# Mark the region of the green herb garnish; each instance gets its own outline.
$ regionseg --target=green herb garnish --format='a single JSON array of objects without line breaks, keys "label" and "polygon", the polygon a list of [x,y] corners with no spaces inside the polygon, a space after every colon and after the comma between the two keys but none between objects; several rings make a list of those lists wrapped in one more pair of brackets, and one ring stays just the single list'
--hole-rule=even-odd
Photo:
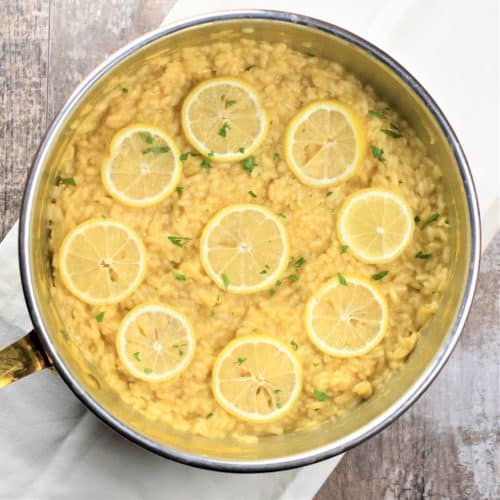
[{"label": "green herb garnish", "polygon": [[245,148],[244,147],[240,147],[239,150],[239,152],[243,154],[245,150]]},{"label": "green herb garnish", "polygon": [[185,343],[180,343],[176,344],[173,344],[172,347],[173,349],[177,350],[178,353],[181,358],[184,354],[183,347],[185,347],[188,345]]},{"label": "green herb garnish", "polygon": [[418,215],[417,214],[414,218],[414,222],[417,223],[419,223],[421,220],[420,216]]},{"label": "green herb garnish", "polygon": [[310,52],[306,52],[307,57],[316,57],[316,55],[314,53]]},{"label": "green herb garnish", "polygon": [[293,273],[286,277],[291,281],[294,282],[298,281],[299,277],[297,274]]},{"label": "green herb garnish", "polygon": [[105,312],[103,312],[105,311],[101,312],[95,316],[96,321],[99,323],[101,323],[102,322],[104,318]]},{"label": "green herb garnish", "polygon": [[275,394],[279,394],[281,391],[281,389],[277,388],[278,389],[274,389],[273,392]]},{"label": "green herb garnish", "polygon": [[390,128],[394,130],[399,130],[399,128],[395,123],[391,122],[390,124]]},{"label": "green herb garnish", "polygon": [[286,218],[286,215],[282,212],[278,212],[277,215],[283,218]]},{"label": "green herb garnish", "polygon": [[421,251],[420,251],[416,253],[415,257],[421,259],[426,260],[431,258],[432,257],[432,253],[425,253]]},{"label": "green herb garnish", "polygon": [[401,138],[402,136],[401,134],[390,129],[380,129],[380,131],[393,138],[398,139],[396,138]]},{"label": "green herb garnish", "polygon": [[207,169],[211,168],[211,162],[209,158],[208,157],[204,157],[201,162],[200,164],[201,168],[205,168]]},{"label": "green herb garnish", "polygon": [[299,269],[305,262],[306,261],[304,257],[301,257],[295,261],[295,265],[296,269]]},{"label": "green herb garnish", "polygon": [[211,419],[209,418],[213,417],[214,413],[213,412],[209,412],[206,416],[205,418],[207,419]]},{"label": "green herb garnish", "polygon": [[370,109],[368,113],[372,116],[380,119],[384,119],[386,118],[385,114],[377,111],[371,110]]},{"label": "green herb garnish", "polygon": [[341,273],[337,272],[337,278],[339,282],[342,286],[347,286],[347,282],[346,279]]},{"label": "green herb garnish", "polygon": [[223,284],[224,288],[227,289],[230,283],[230,281],[226,274],[222,273],[221,276],[221,277]]},{"label": "green herb garnish", "polygon": [[331,399],[331,396],[322,391],[315,389],[314,392],[314,398],[319,401],[325,401]]},{"label": "green herb garnish", "polygon": [[176,191],[180,197],[183,194],[184,188],[185,187],[179,186],[177,188],[176,186]]},{"label": "green herb garnish", "polygon": [[59,178],[58,182],[59,186],[60,184],[67,185],[76,186],[76,182],[74,178],[72,177],[69,177],[65,178]]},{"label": "green herb garnish", "polygon": [[142,151],[143,154],[153,153],[157,154],[166,153],[170,152],[170,148],[167,146],[152,146],[147,148]]},{"label": "green herb garnish", "polygon": [[143,370],[145,374],[150,374],[154,371],[150,368],[144,368],[144,370]]},{"label": "green herb garnish", "polygon": [[168,240],[174,245],[182,248],[187,242],[191,241],[191,238],[182,236],[168,236]]},{"label": "green herb garnish", "polygon": [[384,270],[372,275],[371,277],[372,279],[377,281],[382,279],[390,272],[386,270]]},{"label": "green herb garnish", "polygon": [[250,64],[252,65],[248,65],[245,69],[245,71],[249,71],[257,66],[254,64]]},{"label": "green herb garnish", "polygon": [[142,140],[148,144],[153,144],[153,142],[154,140],[152,135],[148,132],[139,132],[139,136],[140,136]]},{"label": "green herb garnish", "polygon": [[269,288],[269,293],[270,297],[274,296],[276,292],[275,288],[271,288],[270,290]]},{"label": "green herb garnish", "polygon": [[253,197],[255,198],[258,196],[251,190],[247,192],[249,193],[248,194]]},{"label": "green herb garnish", "polygon": [[229,107],[234,105],[238,102],[235,100],[229,100],[227,101],[226,102],[226,107]]},{"label": "green herb garnish", "polygon": [[227,130],[231,128],[230,127],[229,123],[226,122],[225,121],[219,130],[218,133],[221,137],[226,137],[227,135]]},{"label": "green herb garnish", "polygon": [[189,156],[189,152],[184,152],[186,153],[182,153],[179,157],[180,161],[185,161],[187,160]]},{"label": "green herb garnish", "polygon": [[420,229],[424,229],[425,228],[429,225],[433,223],[439,219],[440,215],[439,213],[434,213],[425,221],[424,221],[420,227]]},{"label": "green herb garnish", "polygon": [[121,90],[122,93],[128,93],[128,88],[122,87]]},{"label": "green herb garnish", "polygon": [[278,152],[274,152],[272,157],[274,161],[275,160],[279,160],[280,158],[280,153]]},{"label": "green herb garnish", "polygon": [[250,173],[251,173],[253,169],[256,165],[256,159],[254,156],[250,156],[241,161],[244,170]]},{"label": "green herb garnish", "polygon": [[340,254],[344,254],[348,252],[349,246],[347,245],[342,245],[341,248]]},{"label": "green herb garnish", "polygon": [[212,308],[209,312],[209,317],[213,318],[215,315],[215,313],[213,309]]},{"label": "green herb garnish", "polygon": [[277,280],[275,284],[277,286],[281,286],[282,282],[281,280]]},{"label": "green herb garnish", "polygon": [[240,366],[248,359],[245,357],[238,357],[237,360],[238,365]]},{"label": "green herb garnish", "polygon": [[176,280],[181,281],[186,281],[186,276],[180,273],[178,273],[175,269],[171,269],[172,273]]},{"label": "green herb garnish", "polygon": [[290,343],[293,349],[296,351],[298,350],[298,344],[293,340],[291,341],[290,342]]},{"label": "green herb garnish", "polygon": [[270,268],[268,264],[267,263],[264,267],[264,269],[259,273],[262,274],[267,274]]},{"label": "green herb garnish", "polygon": [[140,352],[135,352],[134,351],[133,356],[139,363],[141,361],[140,356]]},{"label": "green herb garnish", "polygon": [[326,194],[326,197],[330,197],[333,193],[332,191],[328,191]]},{"label": "green herb garnish", "polygon": [[381,162],[385,162],[384,153],[383,149],[378,147],[372,144],[371,149],[373,157],[380,161]]}]

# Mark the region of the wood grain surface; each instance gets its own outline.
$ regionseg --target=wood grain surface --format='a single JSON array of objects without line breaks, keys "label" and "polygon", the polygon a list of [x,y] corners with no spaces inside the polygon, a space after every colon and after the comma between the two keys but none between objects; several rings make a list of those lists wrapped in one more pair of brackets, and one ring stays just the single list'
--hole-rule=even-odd
[{"label": "wood grain surface", "polygon": [[[500,232],[485,253],[479,286],[472,312],[457,349],[437,380],[422,398],[400,419],[380,434],[348,453],[317,494],[316,500],[339,499],[362,500],[404,498],[500,499],[499,454],[500,445],[498,400],[500,396],[498,355],[500,258]],[[48,124],[71,91],[90,70],[112,52],[135,37],[157,26],[176,0],[0,0],[0,239],[18,218],[23,186],[31,160]]]}]

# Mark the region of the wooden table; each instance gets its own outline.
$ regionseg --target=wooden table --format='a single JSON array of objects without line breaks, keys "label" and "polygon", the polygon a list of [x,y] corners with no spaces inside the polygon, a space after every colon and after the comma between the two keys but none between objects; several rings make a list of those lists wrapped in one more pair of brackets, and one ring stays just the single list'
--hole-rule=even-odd
[{"label": "wooden table", "polygon": [[[474,307],[465,331],[453,356],[429,391],[401,418],[387,429],[364,444],[349,452],[318,493],[316,500],[337,499],[447,498],[458,499],[500,498],[499,465],[499,371],[498,356],[500,257],[500,232],[486,251]],[[0,10],[0,240],[18,218],[23,187],[31,160],[46,128],[65,99],[80,80],[97,64],[113,51],[137,36],[157,26],[176,0],[2,0]]]}]

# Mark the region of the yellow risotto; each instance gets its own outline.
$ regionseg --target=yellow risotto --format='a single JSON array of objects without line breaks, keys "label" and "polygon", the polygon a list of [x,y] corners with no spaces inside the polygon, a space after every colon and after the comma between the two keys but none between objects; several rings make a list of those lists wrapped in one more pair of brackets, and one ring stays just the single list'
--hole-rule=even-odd
[{"label": "yellow risotto", "polygon": [[[430,160],[423,145],[406,121],[371,89],[334,62],[294,51],[285,45],[242,40],[236,43],[218,43],[188,49],[147,61],[134,76],[123,80],[97,107],[93,117],[78,131],[62,162],[49,213],[54,272],[52,294],[70,339],[96,368],[96,377],[116,391],[127,404],[147,417],[182,431],[215,438],[230,437],[244,440],[312,428],[343,415],[381,389],[404,365],[419,338],[419,333],[436,311],[447,280],[449,253],[445,203],[439,167]],[[88,303],[70,292],[61,274],[61,246],[66,236],[85,221],[114,220],[133,230],[146,256],[147,268],[137,287],[114,303]],[[220,404],[221,398],[213,396],[212,377],[219,353],[238,348],[233,341],[251,335],[250,339],[262,338],[283,355],[283,363],[300,364],[302,381],[284,414],[270,421],[247,420]],[[285,268],[267,285],[244,294],[232,288],[226,275],[212,270],[203,255],[202,233],[215,216],[228,207],[249,204],[263,207],[262,217],[269,215],[288,240],[281,250]],[[267,122],[248,123],[263,137],[250,156],[219,161],[187,138],[181,115],[184,100],[197,85],[217,77],[233,77],[256,91],[267,114]],[[339,103],[357,117],[366,150],[357,169],[339,183],[323,186],[310,184],[292,169],[286,150],[286,129],[302,107],[318,101]],[[382,337],[368,346],[368,352],[347,357],[308,334],[305,316],[311,297],[328,289],[328,281],[342,291],[355,284],[369,291],[374,286],[388,307]],[[401,253],[375,264],[354,251],[338,234],[340,209],[348,197],[369,187],[395,194],[409,209],[413,234]],[[109,153],[112,139],[115,146],[133,124],[144,124],[164,142],[155,147],[146,132],[141,132],[146,153],[176,152],[182,173],[147,206],[128,206],[104,188],[102,170]],[[117,336],[126,315],[136,307],[149,304],[163,304],[165,314],[178,314],[186,342],[173,345],[181,358],[188,344],[189,356],[167,379],[151,380],[127,365],[117,351]],[[223,138],[237,130],[225,122],[217,134]],[[266,263],[260,274],[272,271]],[[131,324],[138,319],[129,315],[126,320]],[[239,357],[238,364],[243,366],[246,357]],[[298,134],[302,125],[295,119]],[[127,342],[124,331],[120,341]]]}]

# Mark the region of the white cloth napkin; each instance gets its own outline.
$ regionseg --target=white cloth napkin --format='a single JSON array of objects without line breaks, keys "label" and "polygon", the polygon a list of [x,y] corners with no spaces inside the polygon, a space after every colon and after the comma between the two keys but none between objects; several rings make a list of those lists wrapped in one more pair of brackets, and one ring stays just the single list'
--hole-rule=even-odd
[{"label": "white cloth napkin", "polygon": [[[110,430],[82,406],[56,374],[44,371],[0,390],[0,500],[102,499],[139,500],[160,498],[221,500],[230,499],[280,499],[301,500],[311,498],[338,462],[337,458],[298,470],[258,475],[227,474],[198,470],[162,459],[130,443]],[[478,188],[484,228],[483,249],[500,226],[497,140],[498,136],[498,30],[498,7],[495,0],[458,4],[452,0],[390,0],[383,3],[373,0],[332,0],[328,3],[321,0],[255,0],[251,1],[213,0],[209,3],[198,0],[178,0],[166,21],[187,17],[209,10],[236,8],[271,8],[299,12],[331,21],[363,36],[391,54],[412,72],[438,101],[454,126],[468,156]],[[17,224],[8,234],[0,246],[0,347],[17,339],[31,328],[20,285],[17,261]]]}]

